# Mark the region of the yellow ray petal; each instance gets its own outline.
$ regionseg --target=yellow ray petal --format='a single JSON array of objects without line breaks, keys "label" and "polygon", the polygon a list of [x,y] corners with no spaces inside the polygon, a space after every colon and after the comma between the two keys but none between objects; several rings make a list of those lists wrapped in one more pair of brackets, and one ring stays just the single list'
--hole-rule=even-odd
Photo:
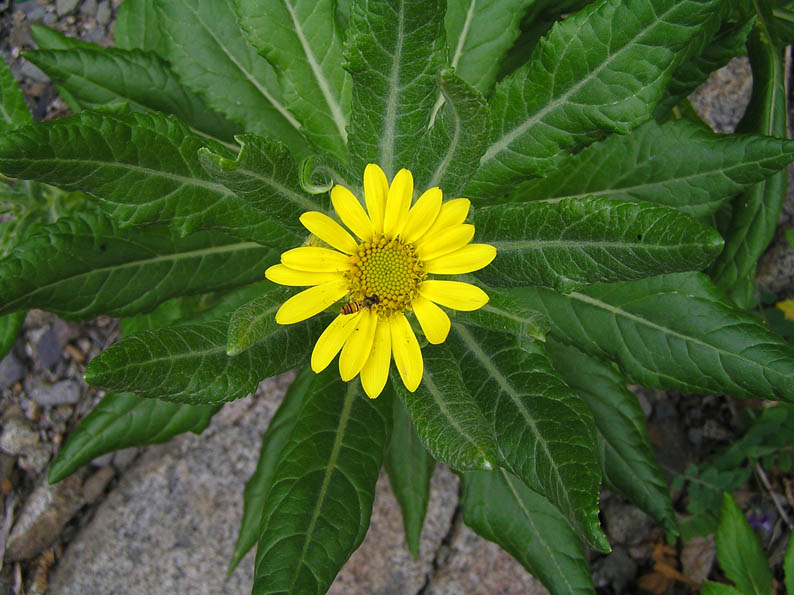
[{"label": "yellow ray petal", "polygon": [[340,272],[349,269],[351,265],[349,256],[337,251],[326,248],[311,246],[305,246],[292,249],[281,254],[281,263],[293,269],[302,271],[319,272]]},{"label": "yellow ray petal", "polygon": [[439,344],[444,342],[449,332],[451,324],[448,316],[444,311],[431,301],[419,295],[415,297],[412,303],[412,307],[422,329],[428,341],[432,344]]},{"label": "yellow ray petal", "polygon": [[489,301],[489,296],[480,288],[465,282],[441,280],[427,280],[419,285],[419,293],[428,300],[459,311],[471,311],[480,308]]},{"label": "yellow ray petal", "polygon": [[475,271],[481,269],[489,264],[493,260],[496,255],[496,250],[493,246],[485,244],[469,244],[456,251],[424,263],[425,271],[431,274],[461,274]]},{"label": "yellow ray petal", "polygon": [[360,373],[360,379],[365,392],[370,398],[376,398],[382,391],[388,378],[391,356],[391,336],[389,324],[385,321],[376,322],[376,328],[371,353]]},{"label": "yellow ray petal", "polygon": [[275,319],[278,324],[291,324],[305,320],[319,313],[343,297],[348,291],[347,281],[341,279],[309,288],[286,300],[277,311]]},{"label": "yellow ray petal", "polygon": [[455,251],[469,243],[474,237],[475,229],[473,225],[463,224],[446,228],[437,234],[426,240],[421,241],[416,247],[416,255],[421,260],[431,260]]},{"label": "yellow ray petal", "polygon": [[375,232],[382,233],[386,202],[389,189],[388,181],[384,172],[378,165],[371,163],[366,166],[364,174],[364,189],[365,201],[369,215]]},{"label": "yellow ray petal", "polygon": [[293,269],[282,264],[277,264],[268,268],[265,272],[266,278],[281,285],[290,286],[313,286],[328,282],[342,278],[341,273],[335,272],[312,272]]},{"label": "yellow ray petal", "polygon": [[358,374],[370,356],[377,324],[377,316],[371,309],[364,309],[361,313],[355,328],[345,343],[339,359],[339,369],[342,380],[347,382]]},{"label": "yellow ray petal", "polygon": [[442,200],[442,192],[439,188],[435,187],[424,192],[417,200],[410,210],[404,227],[401,234],[405,242],[414,242],[419,238],[430,228],[437,217],[441,208]]},{"label": "yellow ray petal", "polygon": [[312,352],[311,361],[311,367],[314,372],[318,373],[325,369],[338,353],[355,328],[361,313],[351,315],[340,315],[327,327],[318,339]]},{"label": "yellow ray petal", "polygon": [[411,172],[406,169],[402,169],[395,176],[389,189],[386,206],[383,231],[386,236],[393,237],[399,234],[404,226],[412,200],[413,190],[413,178]]},{"label": "yellow ray petal", "polygon": [[304,212],[299,218],[304,227],[316,236],[334,248],[344,253],[351,254],[357,249],[357,243],[351,235],[335,221],[323,213],[315,211]]},{"label": "yellow ray petal", "polygon": [[407,319],[401,312],[392,316],[389,320],[391,335],[391,344],[396,366],[405,386],[409,391],[414,392],[421,381],[423,373],[423,361],[421,351],[415,335]]},{"label": "yellow ray petal", "polygon": [[337,185],[331,190],[331,198],[332,204],[341,221],[362,240],[369,240],[372,236],[373,231],[371,221],[356,197],[345,187]]},{"label": "yellow ray petal", "polygon": [[417,238],[417,241],[422,241],[435,235],[448,227],[458,225],[464,222],[468,214],[470,207],[470,200],[463,198],[457,198],[444,203],[439,211],[438,215],[424,235]]}]

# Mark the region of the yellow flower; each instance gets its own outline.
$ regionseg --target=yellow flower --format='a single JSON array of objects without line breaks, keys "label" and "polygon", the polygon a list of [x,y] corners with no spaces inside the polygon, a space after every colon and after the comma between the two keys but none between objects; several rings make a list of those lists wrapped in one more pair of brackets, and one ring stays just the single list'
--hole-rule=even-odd
[{"label": "yellow flower", "polygon": [[299,219],[306,229],[330,247],[305,246],[286,251],[281,255],[281,263],[267,269],[266,278],[282,285],[310,287],[285,301],[276,314],[276,323],[287,325],[303,321],[321,312],[342,298],[348,298],[338,316],[319,337],[312,353],[311,365],[315,374],[325,369],[340,351],[339,369],[342,380],[349,381],[359,374],[364,390],[371,399],[377,397],[385,386],[392,356],[405,386],[413,393],[422,379],[423,361],[419,343],[404,312],[413,311],[428,341],[433,344],[443,343],[450,328],[450,318],[438,305],[467,312],[482,307],[489,299],[486,293],[474,285],[457,281],[428,279],[428,275],[468,273],[486,267],[496,255],[496,248],[486,244],[471,244],[475,226],[464,223],[470,207],[469,199],[459,198],[442,203],[442,190],[434,187],[423,193],[412,206],[413,180],[410,171],[403,169],[397,173],[390,187],[384,172],[376,164],[368,164],[364,174],[365,210],[359,201],[347,188],[337,185],[331,190],[331,201],[338,217],[357,239],[330,217],[320,212],[306,212]]}]

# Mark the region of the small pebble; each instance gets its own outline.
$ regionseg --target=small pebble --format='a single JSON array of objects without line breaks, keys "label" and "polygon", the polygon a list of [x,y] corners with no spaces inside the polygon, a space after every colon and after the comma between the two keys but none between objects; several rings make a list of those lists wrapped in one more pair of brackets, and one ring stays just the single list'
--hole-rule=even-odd
[{"label": "small pebble", "polygon": [[12,350],[0,362],[0,390],[13,386],[17,381],[24,377],[25,372],[25,368],[23,365],[17,358]]},{"label": "small pebble", "polygon": [[97,471],[86,480],[83,486],[83,495],[84,503],[88,504],[96,500],[104,491],[107,486],[114,476],[114,471],[112,467],[103,467]]},{"label": "small pebble", "polygon": [[39,435],[27,420],[22,417],[12,417],[4,422],[0,436],[0,449],[9,455],[18,456],[39,442]]},{"label": "small pebble", "polygon": [[40,474],[46,469],[51,457],[51,447],[47,444],[37,444],[25,450],[19,459],[19,466],[27,472],[35,476]]},{"label": "small pebble", "polygon": [[76,9],[79,2],[79,0],[56,0],[56,11],[59,16],[63,16],[72,12]]},{"label": "small pebble", "polygon": [[99,3],[97,8],[96,15],[97,22],[104,27],[108,25],[112,17],[112,10],[110,4],[108,0],[104,0]]},{"label": "small pebble", "polygon": [[[62,351],[59,339],[55,331],[51,327],[40,337],[36,343],[36,353],[39,364],[42,368],[52,369],[59,360],[61,356]],[[24,74],[26,64],[31,64],[26,62],[22,69]]]},{"label": "small pebble", "polygon": [[114,453],[110,452],[95,458],[91,462],[92,465],[98,467],[102,467],[110,465],[113,459]]},{"label": "small pebble", "polygon": [[95,16],[97,9],[97,0],[85,0],[80,7],[80,12],[87,16]]},{"label": "small pebble", "polygon": [[58,18],[57,14],[52,12],[48,12],[43,16],[42,23],[45,25],[50,26],[57,22]]},{"label": "small pebble", "polygon": [[80,398],[80,387],[75,381],[67,379],[51,385],[39,381],[30,391],[30,397],[42,406],[71,405],[76,404]]},{"label": "small pebble", "polygon": [[113,466],[120,471],[126,470],[132,463],[138,455],[140,449],[136,447],[129,447],[131,448],[122,449],[115,452],[113,458]]}]

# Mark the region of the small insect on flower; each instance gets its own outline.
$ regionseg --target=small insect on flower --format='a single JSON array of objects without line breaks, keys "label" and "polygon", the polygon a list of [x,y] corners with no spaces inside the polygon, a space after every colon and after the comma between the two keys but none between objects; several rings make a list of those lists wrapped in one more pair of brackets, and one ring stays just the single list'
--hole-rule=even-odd
[{"label": "small insect on flower", "polygon": [[358,312],[364,308],[370,308],[379,303],[379,299],[377,295],[365,296],[362,300],[350,302],[344,305],[340,310],[340,314],[345,315],[350,315]]}]

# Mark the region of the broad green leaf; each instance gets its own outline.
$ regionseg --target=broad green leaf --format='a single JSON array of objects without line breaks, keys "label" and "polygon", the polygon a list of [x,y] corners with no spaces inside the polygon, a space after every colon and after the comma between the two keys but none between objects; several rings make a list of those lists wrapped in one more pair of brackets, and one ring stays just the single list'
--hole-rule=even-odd
[{"label": "broad green leaf", "polygon": [[125,0],[119,7],[113,29],[114,43],[116,47],[123,49],[138,49],[154,52],[162,57],[167,56],[167,48],[165,40],[161,32],[155,3],[150,0]]},{"label": "broad green leaf", "polygon": [[281,405],[272,419],[263,437],[260,454],[255,471],[246,484],[243,493],[243,513],[238,537],[227,574],[231,573],[247,553],[258,541],[267,496],[273,481],[279,460],[296,424],[299,412],[314,380],[314,374],[310,368],[305,368],[298,376],[288,390]]},{"label": "broad green leaf", "polygon": [[592,411],[598,433],[598,448],[604,481],[609,489],[627,497],[656,520],[670,532],[677,533],[677,524],[667,485],[653,451],[646,426],[645,416],[635,395],[628,390],[622,377],[610,366],[594,358],[587,356],[577,349],[551,339],[545,346],[555,367],[565,381],[585,402]]},{"label": "broad green leaf", "polygon": [[98,44],[67,36],[54,29],[40,25],[31,25],[31,31],[38,47],[43,50],[56,50],[81,49],[103,51],[105,47]]},{"label": "broad green leaf", "polygon": [[794,593],[794,538],[790,537],[786,549],[785,556],[783,561],[784,579],[786,591],[789,593]]},{"label": "broad green leaf", "polygon": [[546,314],[552,321],[552,335],[566,343],[573,344],[588,353],[617,361],[630,381],[646,386],[692,393],[725,394],[745,398],[794,401],[794,349],[772,332],[757,318],[738,309],[701,273],[685,273],[660,276],[640,281],[599,285],[565,296],[540,287],[522,289],[517,292],[526,300],[528,306]]},{"label": "broad green leaf", "polygon": [[544,341],[551,327],[550,321],[542,314],[527,307],[520,298],[506,290],[497,288],[484,287],[490,301],[482,307],[471,312],[457,313],[456,320],[468,326],[478,327],[489,330],[510,333],[522,340],[535,340]]},{"label": "broad green leaf", "polygon": [[[727,230],[725,249],[712,267],[711,276],[715,281],[741,308],[748,308],[751,304],[755,271],[758,260],[774,236],[783,202],[786,196],[787,172],[783,170],[750,188],[736,198],[730,223]],[[737,130],[754,132],[770,136],[786,137],[787,128],[787,115],[785,81],[782,51],[770,42],[766,34],[757,28],[751,34],[748,48],[753,74],[753,97]]]},{"label": "broad green leaf", "polygon": [[629,3],[618,0],[606,0],[591,5],[554,26],[533,52],[531,62],[497,85],[492,102],[492,137],[479,169],[469,185],[467,196],[484,197],[502,195],[518,181],[553,170],[565,155],[597,140],[608,132],[626,133],[648,119],[689,42],[715,8],[716,0],[639,0]]},{"label": "broad green leaf", "polygon": [[315,377],[306,395],[293,431],[283,450],[266,500],[255,565],[253,594],[258,595],[281,593],[323,593],[328,589],[337,573],[363,539],[368,529],[375,488],[392,425],[392,404],[386,392],[373,401],[365,397],[359,382],[344,383],[339,379],[337,370],[331,369]]},{"label": "broad green leaf", "polygon": [[495,286],[545,285],[566,293],[585,284],[635,279],[663,273],[701,269],[709,264],[722,248],[723,240],[715,230],[701,225],[689,216],[668,208],[639,203],[597,198],[576,198],[552,203],[540,202],[511,203],[477,209],[471,217],[477,232],[477,241],[493,245],[497,250],[497,256],[491,264],[476,275],[486,283]]},{"label": "broad green leaf", "polygon": [[199,434],[206,428],[212,417],[221,408],[213,405],[187,405],[166,402],[156,399],[145,399],[134,394],[110,392],[102,399],[72,433],[52,464],[48,473],[48,482],[53,483],[58,482],[95,458],[109,452],[129,447],[147,445],[165,442],[175,435],[189,431]]},{"label": "broad green leaf", "polygon": [[740,592],[746,595],[772,595],[772,577],[766,555],[757,536],[750,526],[746,518],[729,493],[723,492],[720,521],[716,534],[716,545],[718,561],[726,576],[734,582]]},{"label": "broad green leaf", "polygon": [[205,106],[201,98],[184,87],[166,62],[153,53],[136,50],[125,50],[114,48],[95,50],[77,48],[52,51],[42,50],[25,52],[25,57],[47,73],[59,87],[67,90],[85,108],[101,107],[114,101],[125,101],[133,108],[145,111],[159,111],[177,116],[192,128],[194,132],[229,141],[240,128]]},{"label": "broad green leaf", "polygon": [[473,332],[455,322],[447,342],[451,352],[464,374],[464,383],[484,413],[498,441],[501,461],[509,470],[556,505],[590,546],[601,551],[609,551],[609,544],[600,529],[598,517],[598,501],[601,476],[596,453],[596,430],[592,416],[585,403],[566,386],[537,342],[521,342],[509,335],[485,331]]},{"label": "broad green leaf", "polygon": [[197,154],[199,147],[208,146],[214,153],[231,155],[223,146],[192,134],[183,124],[174,118],[155,113],[146,114],[125,112],[83,112],[77,115],[19,129],[0,137],[0,171],[12,176],[46,182],[67,190],[82,190],[97,198],[101,207],[114,219],[124,224],[144,224],[167,223],[184,234],[203,228],[212,228],[246,239],[281,248],[300,241],[297,237],[272,221],[222,185],[213,181],[200,165]]},{"label": "broad green leaf", "polygon": [[412,172],[415,178],[415,187],[420,190],[437,186],[449,197],[459,196],[463,191],[470,176],[478,164],[488,140],[489,112],[486,101],[481,94],[457,76],[452,70],[446,69],[441,72],[439,76],[442,93],[446,99],[446,103],[436,118],[432,128],[420,142],[416,164]]},{"label": "broad green leaf", "polygon": [[406,389],[397,373],[393,371],[391,377],[392,386],[409,413],[417,434],[433,458],[461,471],[495,469],[498,459],[498,448],[493,430],[464,384],[463,375],[456,359],[445,344],[426,347],[423,352],[424,368],[422,382],[414,393]]},{"label": "broad green leaf", "polygon": [[481,536],[498,544],[520,562],[533,576],[541,581],[552,593],[595,594],[586,554],[578,537],[561,513],[545,498],[522,483],[519,479],[503,469],[491,472],[470,472],[462,475],[463,485],[462,505],[464,522]]},{"label": "broad green leaf", "polygon": [[234,311],[229,322],[227,345],[227,355],[236,356],[252,346],[263,337],[267,336],[277,329],[274,313],[289,296],[289,292],[284,288],[276,288],[256,298]]},{"label": "broad green leaf", "polygon": [[384,461],[390,484],[401,509],[407,545],[409,550],[416,559],[419,555],[419,546],[422,529],[429,499],[430,483],[434,469],[435,462],[425,448],[415,431],[411,418],[401,400],[394,398],[394,425],[390,445]]},{"label": "broad green leaf", "polygon": [[748,595],[744,593],[741,593],[731,586],[726,584],[711,582],[713,581],[706,581],[702,584],[701,595]]},{"label": "broad green leaf", "polygon": [[235,18],[232,0],[221,0],[210,2],[195,0],[155,0],[160,26],[167,45],[167,58],[186,86],[206,99],[209,106],[252,132],[281,140],[297,155],[308,153],[308,145],[301,133],[302,125],[285,106],[274,69],[247,41]]},{"label": "broad green leaf", "polygon": [[117,223],[103,215],[82,213],[59,219],[56,223],[44,226],[33,236],[21,242],[7,258],[0,262],[0,276],[3,280],[1,315],[23,309],[40,308],[68,318],[86,318],[100,314],[126,316],[145,311],[170,298],[242,285],[261,279],[265,268],[278,259],[273,251],[253,242],[244,242],[217,232],[199,232],[181,239],[166,228],[151,226],[144,229],[132,227],[120,229]]},{"label": "broad green leaf", "polygon": [[483,94],[488,94],[494,84],[502,57],[507,53],[520,33],[519,24],[527,8],[535,2],[532,0],[448,0],[445,18],[445,27],[449,52],[449,63],[459,76]]},{"label": "broad green leaf", "polygon": [[311,195],[302,190],[298,178],[298,168],[292,157],[283,145],[276,141],[250,134],[236,137],[242,148],[235,159],[213,152],[206,148],[199,149],[199,161],[212,179],[231,190],[239,197],[286,229],[303,238],[308,232],[298,221],[303,212],[313,210],[323,212],[329,209],[328,195]]},{"label": "broad green leaf", "polygon": [[27,311],[20,311],[0,317],[0,361],[5,357],[14,345],[21,331],[26,315]]},{"label": "broad green leaf", "polygon": [[390,180],[402,167],[413,169],[417,146],[429,123],[433,107],[439,92],[437,74],[444,62],[444,36],[443,29],[444,3],[440,0],[359,0],[352,6],[346,44],[346,69],[352,74],[353,88],[349,146],[353,171],[362,173],[368,163],[379,163]]},{"label": "broad green leaf", "polygon": [[303,365],[307,362],[313,342],[321,332],[325,322],[316,318],[304,323],[277,328],[240,355],[231,357],[226,354],[228,319],[140,332],[116,343],[96,357],[86,369],[85,378],[87,383],[107,390],[133,392],[141,396],[192,404],[218,403],[233,400],[254,392],[259,382],[264,379]]},{"label": "broad green leaf", "polygon": [[0,60],[0,132],[29,124],[33,121],[24,99],[23,95],[10,69],[7,65],[4,60]]},{"label": "broad green leaf", "polygon": [[351,81],[342,66],[342,34],[335,17],[336,2],[331,0],[284,0],[265,2],[254,0],[233,0],[234,9],[250,43],[273,65],[283,92],[284,103],[303,125],[302,133],[318,147],[342,160],[347,161],[347,125],[350,109]]},{"label": "broad green leaf", "polygon": [[773,174],[794,160],[794,142],[754,135],[717,135],[706,128],[684,120],[671,121],[661,126],[652,120],[626,135],[613,135],[564,160],[556,171],[543,178],[537,178],[520,185],[512,196],[521,200],[560,200],[590,196],[627,200],[641,200],[676,209],[694,216],[711,214],[741,191]]}]

